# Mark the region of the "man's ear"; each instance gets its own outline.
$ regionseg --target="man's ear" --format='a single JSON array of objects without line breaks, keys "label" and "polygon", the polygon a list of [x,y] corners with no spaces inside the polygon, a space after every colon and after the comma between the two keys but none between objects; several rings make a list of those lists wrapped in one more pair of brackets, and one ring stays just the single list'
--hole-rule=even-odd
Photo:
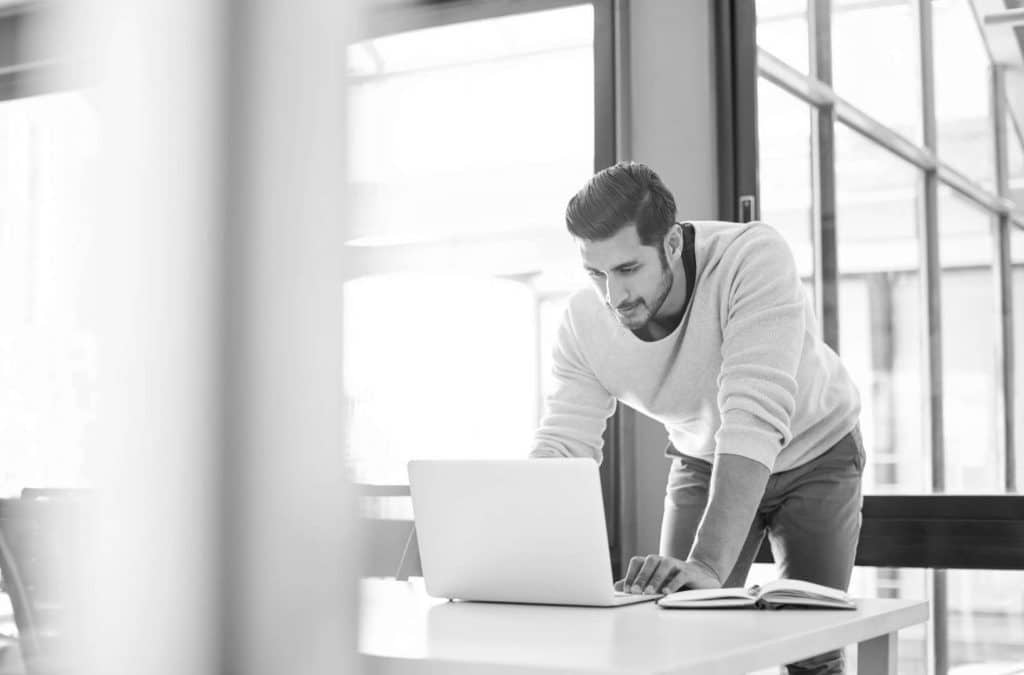
[{"label": "man's ear", "polygon": [[681,253],[683,248],[683,232],[680,223],[674,223],[665,235],[664,244],[664,252],[668,260],[674,260],[678,257],[681,257]]}]

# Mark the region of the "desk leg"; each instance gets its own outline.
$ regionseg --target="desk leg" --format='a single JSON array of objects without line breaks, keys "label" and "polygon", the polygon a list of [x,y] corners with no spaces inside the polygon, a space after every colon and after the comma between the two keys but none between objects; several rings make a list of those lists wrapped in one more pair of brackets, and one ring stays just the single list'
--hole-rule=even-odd
[{"label": "desk leg", "polygon": [[897,675],[898,647],[897,633],[893,632],[858,643],[858,673],[865,675]]}]

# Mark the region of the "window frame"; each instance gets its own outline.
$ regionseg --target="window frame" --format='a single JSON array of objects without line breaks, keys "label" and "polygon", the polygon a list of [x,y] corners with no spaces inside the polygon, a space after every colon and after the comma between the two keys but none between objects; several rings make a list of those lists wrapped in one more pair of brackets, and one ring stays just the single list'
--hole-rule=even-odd
[{"label": "window frame", "polygon": [[[727,0],[719,14],[718,34],[727,41],[719,46],[720,76],[731,82],[745,82],[754,90],[753,100],[736,94],[719,102],[733,106],[720,112],[719,118],[733,121],[728,133],[720,133],[720,172],[731,179],[722,181],[722,219],[741,219],[737,204],[744,195],[760,203],[758,182],[756,78],[765,78],[812,108],[817,123],[811,136],[812,156],[820,159],[814,168],[812,225],[815,243],[815,286],[819,316],[826,341],[838,350],[839,307],[835,239],[834,124],[841,123],[916,167],[921,173],[919,188],[921,211],[919,218],[924,338],[922,345],[927,366],[922,388],[932,496],[886,496],[887,508],[895,518],[903,513],[908,519],[931,508],[934,517],[943,517],[943,501],[933,496],[946,490],[944,436],[941,306],[941,266],[939,258],[938,185],[946,185],[992,216],[995,245],[994,267],[999,324],[996,334],[997,371],[1003,377],[997,392],[997,440],[1003,461],[1004,491],[1016,493],[1014,395],[1014,349],[1010,228],[1024,229],[1024,213],[1009,197],[1004,113],[1007,102],[1003,67],[992,67],[990,92],[995,148],[996,191],[989,190],[943,161],[936,151],[935,83],[932,8],[927,0],[914,1],[920,72],[923,132],[922,144],[902,136],[839,96],[830,86],[831,2],[807,1],[811,73],[806,76],[757,46],[755,2]],[[929,574],[932,605],[930,670],[944,674],[949,663],[946,570],[933,568]],[[991,496],[957,496],[958,504],[982,506]],[[1024,496],[1003,497],[1019,507]],[[998,548],[996,539],[984,543]]]}]

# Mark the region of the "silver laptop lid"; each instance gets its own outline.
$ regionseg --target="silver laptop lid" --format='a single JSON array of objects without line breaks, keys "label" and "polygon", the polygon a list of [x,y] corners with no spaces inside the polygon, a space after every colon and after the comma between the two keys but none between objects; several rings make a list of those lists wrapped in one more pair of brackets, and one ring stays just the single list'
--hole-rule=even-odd
[{"label": "silver laptop lid", "polygon": [[426,590],[431,596],[475,600],[561,604],[606,604],[614,594],[597,463],[589,458],[488,460],[413,460],[407,466]]}]

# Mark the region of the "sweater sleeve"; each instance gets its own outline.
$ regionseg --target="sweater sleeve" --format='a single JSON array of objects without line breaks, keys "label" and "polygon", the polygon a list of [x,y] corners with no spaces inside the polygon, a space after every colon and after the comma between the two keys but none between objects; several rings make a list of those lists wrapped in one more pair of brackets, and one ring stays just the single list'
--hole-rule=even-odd
[{"label": "sweater sleeve", "polygon": [[717,402],[722,423],[716,434],[716,454],[735,454],[757,461],[771,470],[779,453],[792,439],[791,424],[797,393],[797,371],[801,357],[805,332],[804,294],[791,253],[785,241],[770,227],[759,224],[734,244],[727,291],[723,294],[722,323],[722,366],[719,374]]},{"label": "sweater sleeve", "polygon": [[569,309],[562,319],[553,353],[552,375],[554,379],[554,389],[546,401],[545,412],[535,436],[531,457],[593,457],[599,464],[602,460],[603,434],[607,419],[614,411],[615,399],[599,382],[581,351]]}]

